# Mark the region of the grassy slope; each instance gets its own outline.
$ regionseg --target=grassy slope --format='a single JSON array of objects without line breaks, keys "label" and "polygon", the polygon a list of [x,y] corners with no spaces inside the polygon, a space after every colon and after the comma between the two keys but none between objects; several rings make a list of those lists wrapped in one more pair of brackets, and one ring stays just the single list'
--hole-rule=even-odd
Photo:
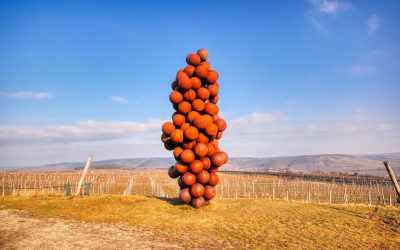
[{"label": "grassy slope", "polygon": [[203,247],[208,248],[231,247],[256,247],[263,248],[267,246],[274,248],[383,248],[400,249],[400,209],[385,207],[379,209],[373,221],[368,218],[374,208],[366,206],[352,206],[307,204],[294,202],[274,201],[259,199],[224,199],[214,200],[211,206],[200,209],[196,209],[176,203],[176,200],[163,200],[139,196],[99,196],[97,197],[68,199],[61,197],[38,197],[0,198],[0,209],[18,209],[30,211],[34,216],[57,217],[89,221],[113,223],[123,223],[154,232],[158,239],[177,243],[186,247]]}]

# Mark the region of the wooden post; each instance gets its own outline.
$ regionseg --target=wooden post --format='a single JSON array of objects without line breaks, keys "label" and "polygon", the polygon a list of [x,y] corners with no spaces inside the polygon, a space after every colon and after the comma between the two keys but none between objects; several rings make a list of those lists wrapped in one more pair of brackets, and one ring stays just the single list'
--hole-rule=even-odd
[{"label": "wooden post", "polygon": [[67,183],[65,184],[66,196],[69,197],[71,196],[71,187],[69,183]]},{"label": "wooden post", "polygon": [[90,166],[91,161],[93,157],[90,153],[90,155],[88,157],[85,168],[84,169],[83,173],[81,177],[77,188],[75,194],[75,196],[78,196],[80,192],[81,188],[81,187],[83,183],[84,178]]},{"label": "wooden post", "polygon": [[371,191],[369,191],[368,197],[368,201],[370,207],[372,204]]},{"label": "wooden post", "polygon": [[385,161],[383,162],[390,177],[393,184],[398,197],[397,198],[397,202],[400,203],[400,187],[395,176],[390,164],[388,161]]},{"label": "wooden post", "polygon": [[275,187],[273,182],[272,198],[273,199],[275,199]]},{"label": "wooden post", "polygon": [[227,198],[229,198],[230,188],[229,184],[229,180],[228,179],[227,186]]},{"label": "wooden post", "polygon": [[89,182],[85,184],[85,194],[86,196],[90,196],[90,183]]},{"label": "wooden post", "polygon": [[255,190],[254,181],[252,181],[252,186],[253,198],[255,198]]},{"label": "wooden post", "polygon": [[224,183],[221,183],[221,187],[220,198],[221,198],[225,197],[223,196],[224,190]]}]

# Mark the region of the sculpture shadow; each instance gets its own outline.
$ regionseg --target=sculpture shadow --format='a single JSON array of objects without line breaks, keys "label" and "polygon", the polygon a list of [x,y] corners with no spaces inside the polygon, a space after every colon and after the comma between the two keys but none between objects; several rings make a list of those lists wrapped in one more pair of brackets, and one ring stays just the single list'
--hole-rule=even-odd
[{"label": "sculpture shadow", "polygon": [[185,205],[182,201],[181,202],[179,198],[175,198],[159,197],[155,197],[156,199],[164,201],[168,203],[169,204],[176,206],[183,206]]},{"label": "sculpture shadow", "polygon": [[344,207],[335,207],[331,206],[327,205],[329,206],[324,205],[325,207],[329,207],[330,209],[337,210],[339,212],[347,215],[356,217],[361,218],[363,219],[368,218],[367,215],[364,214],[360,212],[354,211],[350,211],[352,210],[347,209]]}]

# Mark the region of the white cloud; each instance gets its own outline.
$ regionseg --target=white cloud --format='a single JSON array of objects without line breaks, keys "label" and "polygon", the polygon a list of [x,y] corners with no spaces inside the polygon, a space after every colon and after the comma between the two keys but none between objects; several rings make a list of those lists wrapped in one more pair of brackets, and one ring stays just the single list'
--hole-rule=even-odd
[{"label": "white cloud", "polygon": [[314,6],[315,10],[319,12],[319,13],[326,14],[334,16],[340,11],[349,9],[351,8],[351,4],[348,2],[339,1],[319,0],[310,0],[309,2]]},{"label": "white cloud", "polygon": [[129,104],[130,102],[126,99],[122,97],[116,96],[112,97],[109,97],[109,100],[116,103],[123,104]]},{"label": "white cloud", "polygon": [[[228,121],[228,128],[227,132],[230,137],[242,138],[246,141],[265,138],[277,140],[292,140],[298,138],[327,138],[331,136],[344,136],[361,133],[368,133],[376,131],[400,131],[400,121],[375,121],[373,116],[363,111],[357,111],[345,120],[327,121],[323,117],[315,118],[308,122],[296,122],[289,118],[289,116],[277,111],[269,113],[258,113],[256,112]],[[56,144],[80,142],[110,141],[120,139],[125,139],[135,137],[148,138],[144,141],[151,143],[158,143],[163,121],[159,120],[151,120],[144,122],[118,121],[80,121],[72,124],[52,125],[40,127],[38,126],[20,126],[0,125],[0,146],[43,143],[48,144]]]},{"label": "white cloud", "polygon": [[375,74],[377,70],[376,69],[375,67],[368,65],[357,64],[349,68],[348,70],[352,75],[357,76],[363,76]]},{"label": "white cloud", "polygon": [[51,163],[70,162],[85,161],[89,153],[94,154],[94,161],[103,160],[140,157],[171,157],[171,151],[166,151],[159,138],[159,134],[155,133],[157,138],[145,136],[136,136],[123,139],[119,139],[107,141],[98,141],[67,143],[44,143],[32,145],[31,144],[15,145],[8,145],[4,147],[0,147],[0,166],[38,166]]},{"label": "white cloud", "polygon": [[[358,109],[352,114],[348,115],[346,119],[336,120],[328,117],[324,114],[309,119],[305,122],[297,120],[284,113],[278,111],[270,112],[256,112],[232,119],[227,119],[228,128],[220,142],[221,149],[227,152],[232,156],[258,156],[256,157],[308,154],[339,153],[363,153],[394,152],[400,148],[400,119],[388,120],[380,119],[363,109]],[[165,150],[160,140],[162,120],[149,120],[144,122],[120,121],[83,121],[67,124],[43,126],[0,126],[0,165],[4,166],[21,165],[36,165],[59,162],[72,161],[84,161],[88,153],[93,153],[97,160],[104,159],[138,157],[171,156],[171,152]]]},{"label": "white cloud", "polygon": [[230,122],[228,134],[231,136],[239,137],[245,141],[263,140],[278,140],[291,141],[299,139],[308,140],[314,138],[323,138],[327,139],[331,137],[340,136],[347,136],[356,134],[373,132],[377,130],[384,131],[388,131],[395,130],[400,131],[400,121],[374,122],[371,115],[364,112],[358,111],[345,120],[331,121],[316,120],[305,123],[299,123],[291,120],[289,117],[278,112],[270,113],[253,113],[249,115],[238,118]]},{"label": "white cloud", "polygon": [[220,144],[223,149],[232,154],[240,156],[257,156],[255,157],[309,154],[340,153],[356,154],[357,153],[372,153],[397,151],[400,146],[400,120],[381,121],[370,114],[358,111],[343,120],[326,120],[323,115],[314,118],[307,122],[297,122],[283,114],[284,119],[255,119],[251,116],[245,116],[229,122],[228,127]]},{"label": "white cloud", "polygon": [[66,143],[73,142],[94,141],[111,140],[121,138],[125,138],[145,133],[159,131],[161,127],[162,122],[158,120],[151,120],[143,123],[123,121],[82,121],[71,124],[57,125],[51,125],[42,127],[34,126],[10,126],[4,125],[0,126],[0,145],[22,144],[45,143]]},{"label": "white cloud", "polygon": [[53,96],[54,96],[54,94],[50,92],[0,92],[0,96],[3,96],[11,98],[24,99],[40,99],[49,98]]},{"label": "white cloud", "polygon": [[379,20],[378,16],[374,14],[375,15],[373,15],[368,19],[367,24],[368,33],[372,34],[373,33],[378,29],[379,25]]},{"label": "white cloud", "polygon": [[336,16],[339,12],[350,9],[351,7],[351,3],[347,2],[340,1],[318,0],[308,0],[308,1],[312,6],[312,8],[308,10],[305,14],[306,17],[317,31],[323,34],[327,34],[329,32],[328,31],[321,21],[322,17],[323,16],[327,15],[332,16]]},{"label": "white cloud", "polygon": [[325,27],[319,22],[313,18],[311,17],[309,17],[309,20],[313,26],[318,32],[323,33],[327,33],[327,31]]}]

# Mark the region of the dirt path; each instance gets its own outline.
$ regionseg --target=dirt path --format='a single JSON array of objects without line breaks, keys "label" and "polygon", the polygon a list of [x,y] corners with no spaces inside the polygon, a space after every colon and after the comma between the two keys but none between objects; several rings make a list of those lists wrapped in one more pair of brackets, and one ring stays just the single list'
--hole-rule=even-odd
[{"label": "dirt path", "polygon": [[7,210],[0,210],[0,249],[155,249],[178,249],[179,247],[163,242],[155,242],[152,233],[139,230],[123,225],[115,225],[96,223],[89,223],[71,220],[66,220],[50,218],[32,218],[27,214],[19,211]]}]

